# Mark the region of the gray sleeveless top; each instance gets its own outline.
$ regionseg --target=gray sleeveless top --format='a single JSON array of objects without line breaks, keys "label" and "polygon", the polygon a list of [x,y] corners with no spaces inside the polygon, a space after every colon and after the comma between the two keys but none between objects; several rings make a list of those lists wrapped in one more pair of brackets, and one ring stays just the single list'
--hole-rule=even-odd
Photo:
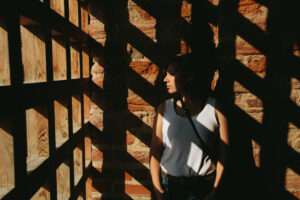
[{"label": "gray sleeveless top", "polygon": [[[175,176],[191,176],[206,175],[211,173],[216,169],[210,157],[204,153],[200,147],[200,141],[196,136],[192,127],[187,117],[182,117],[175,112],[173,105],[173,98],[165,101],[165,108],[163,116],[163,125],[162,129],[163,137],[163,142],[164,148],[160,163],[162,170],[168,174]],[[196,115],[192,116],[192,119],[202,139],[209,148],[213,148],[217,137],[216,130],[217,132],[218,125],[215,114],[215,98],[209,97],[202,111]]]}]

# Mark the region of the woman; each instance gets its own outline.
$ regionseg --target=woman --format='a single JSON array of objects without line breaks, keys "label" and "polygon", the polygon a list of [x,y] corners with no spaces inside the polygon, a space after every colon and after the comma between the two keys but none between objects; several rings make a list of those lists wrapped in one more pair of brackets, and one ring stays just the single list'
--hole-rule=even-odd
[{"label": "woman", "polygon": [[[172,60],[168,66],[166,75],[164,79],[168,92],[177,98],[169,99],[159,105],[153,129],[153,132],[150,149],[150,171],[154,188],[155,194],[157,200],[175,200],[212,199],[223,175],[224,170],[226,163],[229,141],[227,119],[220,111],[214,98],[209,96],[210,86],[209,70],[197,68],[192,64],[192,55],[178,56]],[[213,163],[214,152],[218,152],[218,161]],[[191,123],[188,115],[190,115],[193,122]],[[186,109],[189,113],[185,113]],[[200,138],[195,134],[199,134]],[[215,144],[219,144],[217,148]]]}]

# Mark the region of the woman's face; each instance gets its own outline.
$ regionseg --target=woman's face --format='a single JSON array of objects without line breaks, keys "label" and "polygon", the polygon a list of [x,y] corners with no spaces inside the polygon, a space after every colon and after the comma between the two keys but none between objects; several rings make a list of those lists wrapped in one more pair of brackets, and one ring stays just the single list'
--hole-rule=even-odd
[{"label": "woman's face", "polygon": [[168,67],[166,77],[165,75],[164,81],[166,84],[166,88],[167,86],[168,93],[173,94],[178,92],[178,86],[179,86],[178,82],[177,78],[178,80],[178,73],[176,73],[175,69],[175,65],[177,64],[173,63],[173,64],[171,63]]}]

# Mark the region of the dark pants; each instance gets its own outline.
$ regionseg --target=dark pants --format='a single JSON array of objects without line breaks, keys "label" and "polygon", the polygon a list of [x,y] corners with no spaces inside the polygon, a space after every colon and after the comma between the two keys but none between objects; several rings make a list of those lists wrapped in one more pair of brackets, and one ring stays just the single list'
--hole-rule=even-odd
[{"label": "dark pants", "polygon": [[163,200],[201,200],[212,191],[214,179],[214,178],[213,174],[212,176],[207,178],[199,177],[182,178],[178,179],[170,176],[169,175],[161,174],[161,178],[162,186],[165,192],[163,195]]}]

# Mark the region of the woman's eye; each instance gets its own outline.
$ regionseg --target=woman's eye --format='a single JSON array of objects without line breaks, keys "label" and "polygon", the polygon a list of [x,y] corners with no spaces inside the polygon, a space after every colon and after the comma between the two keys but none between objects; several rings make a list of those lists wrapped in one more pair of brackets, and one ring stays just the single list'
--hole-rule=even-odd
[{"label": "woman's eye", "polygon": [[173,71],[168,71],[168,75],[169,74],[173,76],[175,75],[175,72]]}]

